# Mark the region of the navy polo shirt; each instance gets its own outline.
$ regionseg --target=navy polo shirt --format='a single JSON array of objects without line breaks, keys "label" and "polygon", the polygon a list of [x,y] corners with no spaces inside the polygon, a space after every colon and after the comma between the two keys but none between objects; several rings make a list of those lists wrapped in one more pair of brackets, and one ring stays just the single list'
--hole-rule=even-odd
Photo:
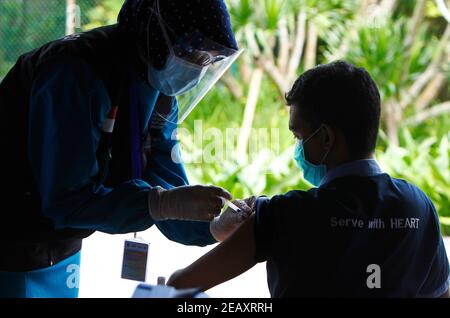
[{"label": "navy polo shirt", "polygon": [[283,195],[277,195],[270,199],[262,197],[257,200],[255,228],[256,258],[258,262],[267,261],[267,272],[269,289],[272,297],[324,296],[329,297],[439,297],[449,288],[449,264],[440,230],[438,216],[432,202],[419,188],[403,180],[392,178],[381,170],[375,160],[360,160],[345,164],[329,171],[319,187],[306,191],[291,191]]}]

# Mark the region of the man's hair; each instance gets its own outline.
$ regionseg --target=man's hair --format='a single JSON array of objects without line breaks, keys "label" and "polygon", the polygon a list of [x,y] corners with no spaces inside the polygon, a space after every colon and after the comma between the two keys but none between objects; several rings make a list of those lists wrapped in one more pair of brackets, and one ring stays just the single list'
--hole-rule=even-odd
[{"label": "man's hair", "polygon": [[321,65],[307,71],[296,80],[291,91],[285,95],[287,104],[299,108],[299,112],[314,129],[319,127],[323,123],[342,130],[352,156],[356,158],[364,156],[374,151],[378,134],[380,118],[380,95],[376,84],[369,74],[365,69],[356,67],[344,61],[337,61],[329,64]]}]

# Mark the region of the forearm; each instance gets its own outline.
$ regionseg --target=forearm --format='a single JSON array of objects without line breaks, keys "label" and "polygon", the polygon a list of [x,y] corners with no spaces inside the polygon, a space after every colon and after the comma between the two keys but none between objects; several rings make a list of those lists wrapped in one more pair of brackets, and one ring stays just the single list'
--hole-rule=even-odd
[{"label": "forearm", "polygon": [[206,290],[235,277],[245,272],[256,264],[255,258],[254,223],[254,214],[249,219],[240,226],[229,238],[186,268],[173,274],[167,283],[177,288],[199,288]]},{"label": "forearm", "polygon": [[113,189],[105,188],[101,186],[90,184],[83,187],[75,191],[66,192],[66,194],[58,196],[58,200],[54,199],[47,202],[43,210],[44,214],[52,220],[57,228],[75,228],[95,230],[113,234],[125,233],[142,231],[153,225],[153,221],[148,210],[147,199],[150,186],[141,180],[133,180],[122,184]]},{"label": "forearm", "polygon": [[165,221],[155,221],[155,224],[163,235],[170,240],[182,244],[192,246],[204,246],[216,243],[216,241],[211,234],[209,228],[209,222],[193,221],[171,220]]}]

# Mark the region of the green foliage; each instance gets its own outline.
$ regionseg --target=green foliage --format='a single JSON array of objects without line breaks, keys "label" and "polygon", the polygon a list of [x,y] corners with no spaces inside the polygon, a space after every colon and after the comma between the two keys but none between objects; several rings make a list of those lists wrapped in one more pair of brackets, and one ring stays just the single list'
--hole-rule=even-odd
[{"label": "green foliage", "polygon": [[266,19],[266,28],[270,30],[274,30],[277,28],[278,22],[282,17],[285,6],[286,1],[282,0],[264,0],[263,3],[264,14]]},{"label": "green foliage", "polygon": [[377,157],[384,169],[394,177],[404,179],[417,186],[428,195],[435,206],[440,215],[441,222],[444,233],[450,236],[450,134],[449,132],[440,139],[433,137],[414,139],[409,131],[405,129],[402,132],[402,143],[400,147],[391,145],[378,149]]},{"label": "green foliage", "polygon": [[[19,55],[45,43],[51,39],[55,39],[64,36],[65,14],[65,3],[59,0],[37,1],[27,1],[5,0],[0,2],[0,43],[2,44],[0,48],[0,57],[9,64],[15,62]],[[48,10],[49,6],[54,9],[49,17]],[[38,19],[35,17],[47,15],[46,19]],[[2,60],[0,60],[1,69],[6,68],[3,64]],[[4,73],[0,73],[1,78]]]},{"label": "green foliage", "polygon": [[[344,58],[348,61],[354,64],[365,68],[379,85],[382,98],[388,98],[401,93],[402,89],[421,73],[425,70],[426,66],[430,63],[433,51],[433,47],[434,39],[430,39],[426,27],[420,28],[413,45],[410,68],[406,82],[401,80],[403,66],[406,62],[404,52],[404,44],[408,26],[407,21],[403,19],[394,21],[390,20],[382,21],[377,21],[376,24],[365,24],[357,27],[355,34],[351,38],[349,45],[352,49],[339,58]],[[333,43],[330,41],[326,55],[327,59],[335,59],[335,52],[339,43]],[[333,39],[339,38],[339,35],[334,35]]]},{"label": "green foliage", "polygon": [[311,187],[302,177],[292,158],[293,150],[293,146],[281,155],[272,160],[268,160],[267,153],[262,152],[256,155],[255,161],[245,166],[240,165],[237,161],[230,161],[207,164],[196,165],[190,164],[186,164],[191,182],[196,183],[213,184],[224,187],[230,191],[235,198],[245,198],[254,195],[260,195],[264,194],[270,196],[287,192],[294,189],[306,190]]},{"label": "green foliage", "polygon": [[88,30],[94,28],[102,26],[116,23],[118,14],[122,5],[123,5],[123,0],[105,0],[98,3],[95,7],[91,8],[87,11],[87,16],[90,22],[83,26],[83,30]]},{"label": "green foliage", "polygon": [[[273,86],[270,81],[264,81],[261,97],[257,106],[254,128],[276,127],[280,135],[280,152],[273,154],[267,149],[257,149],[261,152],[249,154],[251,161],[244,164],[232,153],[230,158],[211,163],[205,163],[202,157],[205,153],[201,150],[209,143],[205,139],[201,145],[198,139],[193,140],[193,136],[196,122],[201,121],[203,132],[211,128],[219,130],[222,136],[226,136],[226,130],[239,128],[243,117],[244,105],[234,100],[230,93],[224,86],[219,84],[212,93],[208,94],[189,116],[182,126],[190,132],[190,136],[180,135],[182,143],[183,156],[191,182],[198,183],[213,183],[225,187],[236,197],[245,197],[254,194],[263,194],[272,195],[290,190],[294,186],[304,189],[307,187],[299,171],[292,173],[294,162],[292,158],[294,140],[287,124],[288,116],[288,110],[279,99]],[[252,136],[255,143],[258,136]],[[236,147],[236,143],[232,143],[231,147]],[[222,142],[229,142],[229,139]]]},{"label": "green foliage", "polygon": [[[20,55],[32,50],[50,41],[63,37],[65,34],[66,12],[66,1],[60,0],[32,1],[30,0],[0,0],[0,80],[4,77]],[[99,4],[102,0],[77,0],[76,3],[80,8],[82,25],[88,23],[90,19],[85,13],[89,12],[93,7]],[[116,0],[117,3],[121,3],[121,0]]]},{"label": "green foliage", "polygon": [[319,30],[319,31],[328,33],[333,30],[332,28],[337,24],[342,24],[347,20],[351,19],[358,7],[358,1],[352,0],[332,0],[328,1],[314,0],[303,0],[299,1],[291,1],[291,7],[294,13],[300,11],[298,10],[306,11],[308,18],[313,19]]},{"label": "green foliage", "polygon": [[253,15],[253,0],[234,0],[230,1],[231,5],[229,7],[230,15],[233,28],[236,33],[239,29],[239,28],[251,23],[251,18]]}]

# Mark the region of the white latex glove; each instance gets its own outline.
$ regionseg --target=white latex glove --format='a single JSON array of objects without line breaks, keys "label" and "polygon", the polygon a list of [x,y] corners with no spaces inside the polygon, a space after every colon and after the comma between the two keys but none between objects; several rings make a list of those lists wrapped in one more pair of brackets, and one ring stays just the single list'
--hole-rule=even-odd
[{"label": "white latex glove", "polygon": [[255,206],[257,198],[256,196],[252,196],[250,197],[249,197],[245,199],[242,200],[246,203],[246,205],[253,211],[251,212],[255,212],[256,206]]},{"label": "white latex glove", "polygon": [[154,220],[166,220],[173,219],[182,220],[211,221],[219,214],[224,205],[222,198],[231,199],[231,194],[227,191],[219,187],[211,186],[193,185],[195,186],[182,186],[166,190],[160,187],[155,188],[150,190],[148,199],[149,211]]},{"label": "white latex glove", "polygon": [[225,211],[214,219],[210,224],[210,231],[214,238],[218,241],[223,241],[235,231],[238,227],[241,224],[252,214],[252,210],[244,201],[240,200],[234,200],[233,203],[240,208],[240,212],[236,212],[228,207]]}]

